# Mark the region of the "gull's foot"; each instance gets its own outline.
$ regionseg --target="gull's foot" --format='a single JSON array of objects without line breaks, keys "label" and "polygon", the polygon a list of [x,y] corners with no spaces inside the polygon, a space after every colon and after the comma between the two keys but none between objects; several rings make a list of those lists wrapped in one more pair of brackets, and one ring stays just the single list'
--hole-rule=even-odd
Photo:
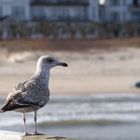
[{"label": "gull's foot", "polygon": [[30,134],[32,135],[44,135],[44,134],[36,132],[32,133]]},{"label": "gull's foot", "polygon": [[27,133],[23,133],[22,136],[30,136],[32,134]]}]

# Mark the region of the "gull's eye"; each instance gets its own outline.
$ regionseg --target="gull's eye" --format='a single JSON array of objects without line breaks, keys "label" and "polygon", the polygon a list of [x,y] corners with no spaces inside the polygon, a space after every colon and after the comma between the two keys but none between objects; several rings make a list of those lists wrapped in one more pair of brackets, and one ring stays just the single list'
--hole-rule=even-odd
[{"label": "gull's eye", "polygon": [[53,59],[49,58],[47,60],[48,63],[52,63],[53,61]]}]

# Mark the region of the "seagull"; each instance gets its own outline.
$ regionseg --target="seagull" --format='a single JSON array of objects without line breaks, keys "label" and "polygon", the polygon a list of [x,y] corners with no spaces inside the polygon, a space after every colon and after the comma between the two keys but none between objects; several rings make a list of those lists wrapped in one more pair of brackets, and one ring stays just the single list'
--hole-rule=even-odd
[{"label": "seagull", "polygon": [[140,88],[140,81],[136,81],[138,82],[135,82],[133,86],[136,88]]},{"label": "seagull", "polygon": [[28,135],[26,127],[26,113],[33,112],[34,112],[34,121],[35,125],[34,132],[33,134],[35,135],[39,134],[37,130],[37,111],[48,103],[50,95],[49,89],[48,87],[50,75],[50,69],[56,66],[61,66],[66,67],[68,66],[67,63],[62,62],[50,56],[49,56],[46,55],[42,56],[38,59],[37,64],[36,70],[34,75],[28,80],[17,84],[9,94],[4,105],[3,106],[0,110],[0,112],[13,111],[20,112],[23,114],[24,130],[24,135]]}]

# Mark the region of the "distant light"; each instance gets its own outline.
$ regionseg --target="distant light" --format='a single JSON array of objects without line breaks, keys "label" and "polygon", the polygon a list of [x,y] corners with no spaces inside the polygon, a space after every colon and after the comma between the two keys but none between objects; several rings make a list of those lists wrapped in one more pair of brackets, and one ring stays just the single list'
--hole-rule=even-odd
[{"label": "distant light", "polygon": [[105,2],[105,0],[99,0],[99,2],[102,6]]}]

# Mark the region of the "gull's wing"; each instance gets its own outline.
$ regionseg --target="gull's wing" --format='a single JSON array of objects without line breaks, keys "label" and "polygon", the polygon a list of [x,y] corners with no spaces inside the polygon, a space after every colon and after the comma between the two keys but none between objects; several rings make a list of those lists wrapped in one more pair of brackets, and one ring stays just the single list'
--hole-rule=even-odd
[{"label": "gull's wing", "polygon": [[[46,89],[46,87],[35,80],[29,80],[31,81],[26,81],[22,83],[19,83],[8,96],[6,101],[4,105],[1,109],[2,112],[7,111],[13,110],[18,108],[29,107],[35,107],[39,108],[43,106],[49,99],[49,91],[47,87]],[[41,92],[41,97],[40,95]]]}]

